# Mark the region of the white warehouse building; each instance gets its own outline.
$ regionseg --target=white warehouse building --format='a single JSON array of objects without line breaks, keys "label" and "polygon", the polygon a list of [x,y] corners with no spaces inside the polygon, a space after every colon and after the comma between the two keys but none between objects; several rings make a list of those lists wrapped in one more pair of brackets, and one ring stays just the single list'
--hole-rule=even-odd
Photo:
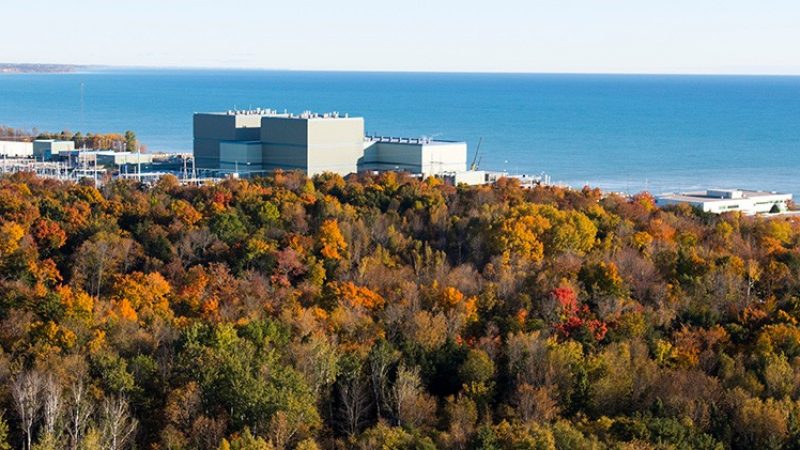
[{"label": "white warehouse building", "polygon": [[27,158],[33,155],[33,142],[13,141],[0,141],[0,157],[11,158]]},{"label": "white warehouse building", "polygon": [[657,205],[662,206],[681,204],[688,204],[705,212],[718,214],[737,211],[747,215],[751,215],[784,212],[788,211],[788,205],[792,200],[792,194],[772,192],[755,191],[734,189],[711,189],[704,191],[680,193],[670,193],[657,196]]}]

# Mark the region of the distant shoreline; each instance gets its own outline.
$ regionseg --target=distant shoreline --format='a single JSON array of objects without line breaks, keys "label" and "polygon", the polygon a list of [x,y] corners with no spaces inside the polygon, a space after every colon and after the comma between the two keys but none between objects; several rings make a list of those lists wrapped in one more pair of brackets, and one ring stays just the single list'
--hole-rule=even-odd
[{"label": "distant shoreline", "polygon": [[70,65],[62,64],[22,64],[0,63],[0,74],[27,74],[50,73],[54,74],[73,73],[79,70],[85,69],[89,66]]},{"label": "distant shoreline", "polygon": [[347,69],[252,67],[181,66],[113,65],[44,64],[26,63],[0,63],[0,74],[67,74],[98,70],[107,71],[157,71],[244,72],[308,73],[347,74],[378,74],[437,75],[497,75],[520,76],[575,76],[650,77],[705,77],[712,78],[719,77],[742,78],[800,78],[800,73],[734,73],[676,72],[582,72],[540,71],[529,72],[523,71],[461,71],[439,70],[409,70]]}]

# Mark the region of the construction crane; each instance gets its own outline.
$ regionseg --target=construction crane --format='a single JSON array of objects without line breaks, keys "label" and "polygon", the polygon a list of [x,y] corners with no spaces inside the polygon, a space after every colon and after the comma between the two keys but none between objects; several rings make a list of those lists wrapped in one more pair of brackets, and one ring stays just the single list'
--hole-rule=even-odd
[{"label": "construction crane", "polygon": [[483,138],[481,137],[480,136],[476,149],[470,168],[471,171],[477,170],[478,166],[480,162],[479,156],[479,152],[482,142]]}]

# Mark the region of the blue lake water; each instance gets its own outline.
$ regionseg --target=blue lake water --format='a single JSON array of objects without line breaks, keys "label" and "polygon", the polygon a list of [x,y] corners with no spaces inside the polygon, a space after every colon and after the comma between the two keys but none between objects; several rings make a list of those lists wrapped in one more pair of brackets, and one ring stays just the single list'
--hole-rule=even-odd
[{"label": "blue lake water", "polygon": [[25,128],[102,132],[134,130],[151,151],[190,151],[192,143],[192,112],[254,107],[294,110],[337,111],[365,117],[367,132],[384,135],[466,140],[472,152],[481,136],[480,168],[532,174],[547,173],[551,178],[577,187],[587,183],[610,190],[662,192],[705,187],[743,187],[800,193],[800,77],[466,74],[182,70],[114,70],[67,74],[0,74],[0,124]]}]

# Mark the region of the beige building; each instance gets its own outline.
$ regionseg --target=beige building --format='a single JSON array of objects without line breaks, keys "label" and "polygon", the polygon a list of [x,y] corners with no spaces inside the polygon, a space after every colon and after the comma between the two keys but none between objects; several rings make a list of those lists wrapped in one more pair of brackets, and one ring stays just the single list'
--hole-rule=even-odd
[{"label": "beige building", "polygon": [[261,139],[263,146],[263,164],[266,169],[302,170],[310,176],[327,172],[331,172],[345,175],[358,172],[358,160],[362,157],[364,150],[364,118],[353,118],[330,114],[321,115],[309,113],[304,113],[300,115],[285,117],[266,117],[262,118]]}]

